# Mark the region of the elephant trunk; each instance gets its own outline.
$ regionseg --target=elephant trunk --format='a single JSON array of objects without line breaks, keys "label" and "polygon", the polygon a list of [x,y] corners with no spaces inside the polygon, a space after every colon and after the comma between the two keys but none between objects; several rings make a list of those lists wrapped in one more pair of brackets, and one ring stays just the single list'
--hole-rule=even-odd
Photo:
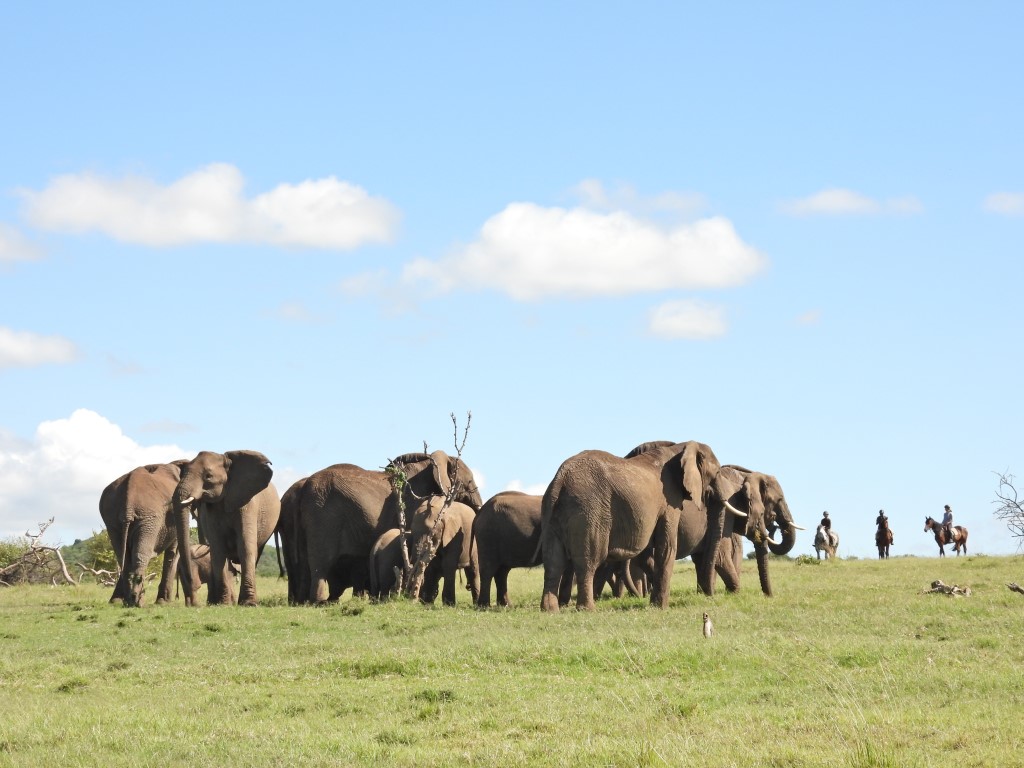
[{"label": "elephant trunk", "polygon": [[768,567],[768,548],[765,544],[759,543],[755,543],[755,553],[760,583],[762,591],[766,596],[772,596],[772,591]]},{"label": "elephant trunk", "polygon": [[787,554],[794,548],[796,537],[796,529],[791,523],[782,527],[782,538],[781,542],[777,542],[770,538],[765,541],[772,554],[782,556]]},{"label": "elephant trunk", "polygon": [[725,518],[725,509],[722,503],[712,503],[709,509],[717,510],[708,515],[708,525],[703,548],[706,556],[702,558],[698,564],[697,580],[700,591],[709,596],[714,595],[716,554],[723,538]]},{"label": "elephant trunk", "polygon": [[187,495],[180,499],[176,494],[173,508],[180,561],[179,573],[186,606],[192,606],[197,604],[195,598],[198,587],[193,581],[193,556],[190,535],[192,506],[195,502],[194,498]]}]

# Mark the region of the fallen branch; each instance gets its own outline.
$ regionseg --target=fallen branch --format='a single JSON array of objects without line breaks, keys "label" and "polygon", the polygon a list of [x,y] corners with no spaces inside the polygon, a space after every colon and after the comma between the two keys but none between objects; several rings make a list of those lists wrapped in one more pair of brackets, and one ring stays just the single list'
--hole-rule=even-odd
[{"label": "fallen branch", "polygon": [[117,572],[104,569],[93,569],[79,562],[74,563],[81,571],[79,575],[78,583],[80,584],[86,573],[88,573],[94,576],[98,584],[111,587],[115,586],[118,578]]},{"label": "fallen branch", "polygon": [[1006,585],[1010,590],[1019,593],[1024,594],[1024,588],[1013,582]]},{"label": "fallen branch", "polygon": [[26,531],[25,537],[28,541],[28,548],[20,557],[0,570],[0,585],[11,586],[16,583],[49,580],[56,586],[58,577],[71,586],[77,586],[77,583],[69,573],[59,548],[42,544],[40,540],[48,527],[53,524],[55,518],[51,517],[49,521],[39,524],[39,531],[34,534]]},{"label": "fallen branch", "polygon": [[972,592],[969,586],[947,585],[939,579],[931,583],[931,589],[925,590],[925,593],[941,593],[953,596],[970,596]]}]

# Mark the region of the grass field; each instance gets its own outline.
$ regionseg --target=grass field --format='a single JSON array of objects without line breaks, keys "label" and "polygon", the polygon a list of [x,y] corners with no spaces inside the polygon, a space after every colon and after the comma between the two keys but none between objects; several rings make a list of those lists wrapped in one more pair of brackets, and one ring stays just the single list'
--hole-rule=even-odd
[{"label": "grass field", "polygon": [[[0,724],[0,766],[296,765],[507,766],[1024,766],[1024,753],[1018,752],[1024,696],[1024,597],[1006,589],[1006,582],[1024,580],[1022,558],[974,556],[810,563],[773,561],[774,599],[760,596],[753,562],[744,561],[744,591],[707,598],[697,593],[691,564],[678,563],[670,610],[655,610],[638,600],[601,600],[595,613],[539,613],[541,570],[513,574],[513,609],[474,611],[461,589],[459,608],[422,607],[401,600],[381,605],[348,599],[328,608],[289,608],[283,581],[261,578],[259,608],[159,606],[132,610],[108,605],[106,589],[26,587],[0,590],[0,678],[4,704]],[[924,593],[934,579],[970,586],[974,594],[960,598]],[[700,630],[704,610],[714,619],[717,636],[705,641]]]}]

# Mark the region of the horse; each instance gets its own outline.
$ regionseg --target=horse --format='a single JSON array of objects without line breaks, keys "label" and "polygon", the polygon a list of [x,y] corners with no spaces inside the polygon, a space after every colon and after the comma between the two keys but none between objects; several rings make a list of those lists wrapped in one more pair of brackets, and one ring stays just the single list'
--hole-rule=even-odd
[{"label": "horse", "polygon": [[825,529],[824,525],[819,525],[816,531],[814,545],[818,559],[821,560],[821,554],[824,550],[826,560],[835,556],[839,542],[839,538],[838,533]]},{"label": "horse", "polygon": [[875,540],[875,544],[878,549],[879,555],[879,559],[885,559],[889,557],[889,553],[890,547],[893,542],[893,534],[888,524],[887,519],[876,529]]},{"label": "horse", "polygon": [[968,529],[963,526],[953,526],[953,537],[951,541],[947,536],[946,531],[942,524],[934,520],[932,517],[928,516],[925,522],[924,532],[931,530],[934,534],[935,540],[939,548],[940,557],[945,556],[944,549],[944,545],[948,543],[952,544],[957,555],[959,556],[962,549],[963,554],[967,554],[967,549]]}]

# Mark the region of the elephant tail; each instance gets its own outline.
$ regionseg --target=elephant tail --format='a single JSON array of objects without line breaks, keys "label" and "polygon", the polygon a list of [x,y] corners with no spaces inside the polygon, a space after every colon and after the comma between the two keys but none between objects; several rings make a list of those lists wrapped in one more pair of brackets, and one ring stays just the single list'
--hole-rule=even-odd
[{"label": "elephant tail", "polygon": [[623,578],[627,589],[630,594],[635,597],[643,597],[640,591],[635,584],[632,577],[631,560],[625,560],[623,570]]},{"label": "elephant tail", "polygon": [[280,537],[279,528],[275,527],[274,534],[275,547],[277,559],[279,567],[279,578],[285,578],[286,574],[286,569],[282,559]]}]

